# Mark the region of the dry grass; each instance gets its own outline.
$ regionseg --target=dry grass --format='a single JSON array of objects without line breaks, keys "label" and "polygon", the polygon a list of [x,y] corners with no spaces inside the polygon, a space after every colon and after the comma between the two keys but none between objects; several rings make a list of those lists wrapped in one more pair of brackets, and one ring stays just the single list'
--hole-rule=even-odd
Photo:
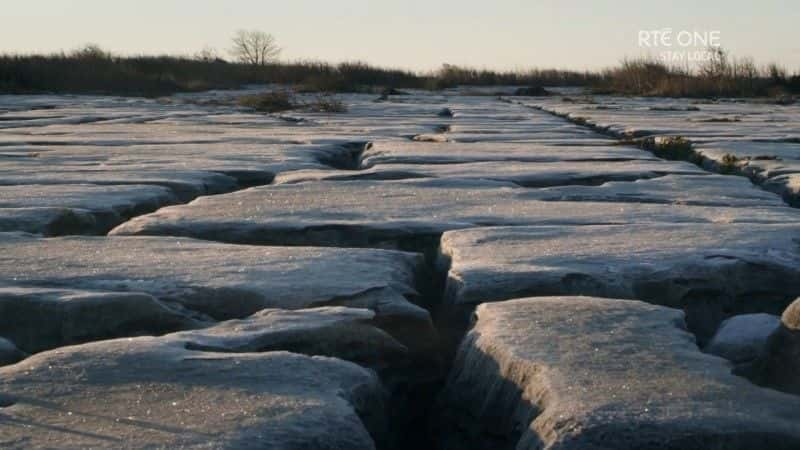
[{"label": "dry grass", "polygon": [[215,89],[238,88],[246,84],[291,84],[296,92],[366,92],[380,94],[399,89],[439,89],[460,86],[520,86],[519,95],[545,95],[548,91],[540,87],[563,86],[585,86],[600,94],[644,95],[678,97],[712,98],[726,96],[769,97],[771,103],[785,105],[794,103],[800,91],[800,74],[791,75],[777,64],[759,68],[749,59],[735,59],[722,52],[699,70],[692,71],[647,59],[627,60],[617,67],[599,72],[539,69],[500,72],[447,65],[436,71],[424,73],[377,67],[361,62],[334,64],[310,61],[282,63],[274,62],[258,66],[228,62],[206,51],[196,58],[167,56],[142,56],[124,57],[112,54],[92,44],[71,53],[44,55],[0,55],[0,93],[85,93],[157,96],[176,92]]},{"label": "dry grass", "polygon": [[317,95],[313,100],[309,101],[300,100],[293,92],[283,90],[279,91],[271,91],[250,95],[240,97],[236,99],[236,103],[240,106],[247,107],[259,112],[268,113],[275,113],[300,109],[312,112],[329,113],[342,113],[347,112],[347,107],[343,102],[330,93]]},{"label": "dry grass", "polygon": [[680,160],[689,161],[698,164],[701,158],[693,149],[691,142],[687,139],[681,136],[662,136],[660,137],[650,137],[646,138],[641,141],[641,146],[646,149],[652,151],[656,156],[670,160]]},{"label": "dry grass", "polygon": [[722,157],[719,167],[719,171],[724,174],[732,174],[738,171],[740,159],[734,155],[727,153]]},{"label": "dry grass", "polygon": [[258,112],[271,113],[275,113],[290,110],[295,108],[294,96],[286,91],[272,91],[262,93],[244,96],[238,98],[237,103],[241,106],[253,109]]},{"label": "dry grass", "polygon": [[304,105],[304,108],[312,112],[333,113],[344,113],[348,111],[346,105],[340,100],[330,94],[323,94],[317,96],[314,101],[311,102]]},{"label": "dry grass", "polygon": [[630,95],[713,98],[720,97],[748,97],[761,96],[774,98],[777,104],[791,104],[796,100],[792,94],[800,92],[800,74],[789,75],[787,71],[774,64],[759,68],[748,58],[737,59],[730,57],[723,49],[711,49],[712,58],[695,70],[669,65],[654,59],[642,58],[624,60],[621,65],[603,72],[602,81],[593,87],[597,92]]}]

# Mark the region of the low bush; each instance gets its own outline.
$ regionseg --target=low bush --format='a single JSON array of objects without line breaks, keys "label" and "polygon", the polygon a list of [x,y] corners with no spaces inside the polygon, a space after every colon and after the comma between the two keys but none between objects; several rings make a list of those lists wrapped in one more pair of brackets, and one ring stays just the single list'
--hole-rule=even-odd
[{"label": "low bush", "polygon": [[292,94],[285,91],[273,91],[257,94],[244,96],[237,98],[237,103],[241,106],[248,107],[260,112],[269,113],[275,113],[290,110],[295,108],[295,102]]}]

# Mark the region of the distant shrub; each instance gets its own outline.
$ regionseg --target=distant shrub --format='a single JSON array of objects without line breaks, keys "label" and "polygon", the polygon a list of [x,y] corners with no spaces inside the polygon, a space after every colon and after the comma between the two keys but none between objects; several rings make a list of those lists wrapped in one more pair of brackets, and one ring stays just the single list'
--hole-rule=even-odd
[{"label": "distant shrub", "polygon": [[732,59],[724,52],[717,52],[712,60],[696,71],[670,66],[656,60],[646,59],[626,60],[617,67],[599,72],[539,69],[498,72],[444,64],[439,70],[425,73],[377,67],[361,62],[335,64],[313,61],[277,62],[270,58],[260,58],[258,65],[224,61],[213,49],[205,49],[194,57],[154,56],[123,57],[109,53],[96,45],[90,44],[72,52],[43,55],[0,55],[0,93],[77,93],[160,96],[177,92],[237,88],[247,84],[290,84],[297,93],[329,93],[353,92],[383,94],[386,87],[397,89],[428,89],[435,90],[460,86],[522,86],[516,93],[523,95],[545,94],[548,86],[584,86],[596,94],[644,95],[679,97],[712,98],[724,96],[763,96],[778,104],[792,104],[800,90],[800,74],[789,75],[786,70],[774,64],[761,69],[748,59]]},{"label": "distant shrub", "polygon": [[784,68],[774,64],[758,68],[750,58],[733,58],[720,47],[709,48],[709,58],[694,70],[681,66],[672,66],[652,58],[626,59],[619,66],[603,71],[600,81],[592,86],[596,92],[630,95],[707,98],[768,96],[783,99],[788,93],[800,91],[800,75],[789,76]]},{"label": "distant shrub", "polygon": [[342,113],[347,112],[347,107],[342,101],[329,94],[318,95],[312,102],[305,105],[306,109],[316,112],[333,113]]},{"label": "distant shrub", "polygon": [[650,137],[642,140],[642,147],[651,151],[657,156],[670,160],[683,160],[692,162],[698,164],[701,162],[701,158],[693,149],[691,142],[682,136],[663,136],[661,137]]},{"label": "distant shrub", "polygon": [[248,107],[260,112],[273,113],[290,110],[295,108],[293,97],[289,92],[283,91],[273,91],[263,93],[239,97],[237,103],[241,106]]},{"label": "distant shrub", "polygon": [[731,174],[736,172],[738,168],[739,158],[731,154],[727,153],[721,158],[720,168],[720,172],[727,174]]},{"label": "distant shrub", "polygon": [[236,99],[236,104],[264,113],[277,113],[297,109],[301,109],[313,112],[334,113],[342,113],[347,111],[346,105],[340,100],[331,94],[327,93],[318,95],[310,101],[304,101],[299,99],[297,95],[289,91],[283,90],[275,90],[251,95],[241,96]]},{"label": "distant shrub", "polygon": [[548,96],[552,94],[541,86],[532,86],[528,87],[517,88],[514,93],[515,96]]}]

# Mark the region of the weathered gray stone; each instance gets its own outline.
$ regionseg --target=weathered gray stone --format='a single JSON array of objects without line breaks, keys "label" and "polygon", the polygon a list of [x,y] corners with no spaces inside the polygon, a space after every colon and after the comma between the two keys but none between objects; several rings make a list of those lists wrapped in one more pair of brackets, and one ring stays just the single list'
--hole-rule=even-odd
[{"label": "weathered gray stone", "polygon": [[[423,264],[422,255],[381,250],[296,247],[264,247],[229,245],[179,238],[101,237],[79,237],[40,239],[23,235],[7,233],[0,235],[0,243],[5,251],[0,258],[0,279],[10,280],[19,287],[47,286],[52,288],[112,292],[143,293],[163,302],[174,303],[220,320],[245,317],[267,308],[298,309],[321,306],[349,306],[362,307],[376,311],[378,323],[385,319],[414,340],[410,343],[397,336],[406,346],[413,347],[413,342],[426,342],[426,348],[436,345],[436,336],[428,312],[406,300],[418,298],[417,279]],[[414,347],[414,351],[428,351]]]},{"label": "weathered gray stone", "polygon": [[26,207],[24,208],[0,208],[0,232],[9,232],[16,231],[51,236],[69,234],[95,234],[100,232],[96,216],[89,211],[57,207]]},{"label": "weathered gray stone", "polygon": [[0,287],[0,335],[12,339],[17,346],[29,353],[33,353],[62,346],[101,339],[148,334],[162,334],[178,330],[208,326],[212,321],[203,319],[201,315],[193,314],[174,305],[168,305],[147,294],[134,292],[112,292],[24,287]]},{"label": "weathered gray stone", "polygon": [[540,189],[531,194],[544,200],[571,201],[652,203],[712,206],[781,206],[786,205],[779,196],[755,187],[744,177],[712,175],[669,175],[652,179],[643,179],[630,182],[611,182],[598,186],[563,186]]},{"label": "weathered gray stone", "polygon": [[[185,236],[236,243],[280,245],[314,245],[399,248],[420,251],[421,247],[436,247],[439,233],[450,230],[480,226],[509,225],[566,225],[683,222],[792,222],[800,220],[800,212],[787,208],[738,208],[632,203],[626,194],[638,191],[623,184],[599,188],[594,198],[607,201],[619,197],[626,203],[540,201],[558,199],[563,195],[557,190],[536,190],[517,188],[507,184],[478,180],[433,179],[390,182],[366,181],[306,183],[259,187],[224,195],[201,198],[187,205],[168,207],[151,214],[136,218],[111,231],[111,235],[162,235]],[[682,184],[654,181],[637,189],[651,203],[666,201],[674,194],[677,203],[747,204],[749,195],[757,202],[759,190],[741,186],[742,197],[740,201],[719,197],[719,190],[693,194],[678,192]]]},{"label": "weathered gray stone", "polygon": [[192,341],[181,337],[155,338],[143,337],[109,341],[62,348],[33,356],[18,364],[0,369],[0,391],[3,395],[0,442],[3,448],[275,448],[374,449],[386,433],[383,389],[374,373],[348,362],[324,357],[310,357],[284,352],[233,354],[188,350]]},{"label": "weathered gray stone", "polygon": [[800,231],[796,225],[715,223],[711,224],[644,224],[617,226],[544,227],[505,227],[452,231],[443,235],[441,249],[443,256],[442,263],[450,266],[445,301],[460,312],[454,316],[465,316],[478,303],[528,296],[551,295],[589,295],[605,297],[637,299],[687,310],[689,326],[704,341],[711,337],[720,322],[730,315],[757,312],[778,313],[800,293],[800,253],[796,244]]},{"label": "weathered gray stone", "polygon": [[797,125],[800,109],[796,106],[778,108],[764,103],[746,102],[709,102],[699,106],[690,105],[684,100],[644,99],[609,97],[595,97],[597,104],[566,103],[559,100],[543,99],[525,103],[616,136],[653,137],[682,135],[694,143],[693,149],[701,158],[707,168],[725,173],[739,172],[748,176],[766,189],[778,193],[794,205],[800,204],[800,152],[797,143],[800,138],[800,129]]},{"label": "weathered gray stone", "polygon": [[[14,343],[4,337],[0,337],[0,366],[13,364],[25,358],[27,355],[16,347]],[[0,397],[0,407],[2,407],[2,397]]]},{"label": "weathered gray stone", "polygon": [[153,185],[167,187],[182,201],[189,201],[201,195],[219,194],[235,190],[238,186],[236,179],[220,173],[210,172],[179,170],[146,170],[140,167],[131,166],[115,169],[101,169],[80,167],[41,167],[17,168],[4,166],[0,173],[0,185],[63,185],[68,184],[77,185],[91,184],[104,186],[119,185]]},{"label": "weathered gray stone", "polygon": [[769,337],[780,325],[780,318],[775,315],[759,313],[755,314],[737,315],[723,321],[705,349],[706,352],[725,358],[737,364],[752,362],[765,356]]},{"label": "weathered gray stone", "polygon": [[339,307],[324,307],[292,311],[276,309],[266,309],[246,318],[225,321],[211,327],[172,334],[167,338],[189,340],[188,348],[192,350],[229,353],[244,353],[278,351],[288,351],[314,356],[327,356],[340,358],[381,371],[407,363],[408,349],[374,325],[375,313],[369,310]]},{"label": "weathered gray stone", "polygon": [[430,143],[399,141],[375,141],[362,154],[362,166],[367,167],[384,164],[447,164],[495,161],[522,162],[595,161],[599,162],[641,160],[658,160],[651,153],[638,149],[620,146],[551,145],[540,143],[505,143],[501,142],[483,143]]},{"label": "weathered gray stone", "polygon": [[522,103],[543,109],[615,135],[651,136],[656,135],[683,135],[696,142],[727,140],[776,141],[800,136],[800,127],[796,126],[800,110],[797,106],[781,108],[766,103],[746,102],[707,102],[697,106],[684,99],[627,98],[620,97],[594,96],[592,102],[565,102],[560,98],[523,99]]},{"label": "weathered gray stone", "polygon": [[438,178],[477,179],[510,182],[526,187],[542,187],[572,185],[597,185],[612,181],[630,181],[653,178],[670,174],[704,175],[708,173],[691,164],[683,162],[649,161],[635,161],[595,161],[521,162],[497,161],[471,162],[456,164],[379,164],[365,170],[353,171],[304,170],[284,173],[276,178],[276,184],[296,183],[306,181],[335,180],[383,180],[421,178]]},{"label": "weathered gray stone", "polygon": [[[135,141],[116,145],[69,145],[37,146],[36,157],[9,158],[0,168],[0,186],[38,185],[30,188],[18,187],[18,193],[27,188],[34,195],[27,194],[16,203],[26,198],[32,202],[21,206],[36,206],[42,203],[41,198],[35,198],[35,191],[45,189],[54,190],[63,185],[78,185],[67,188],[68,192],[62,195],[67,202],[75,203],[76,193],[87,184],[108,186],[123,185],[154,185],[170,189],[181,201],[190,201],[198,196],[228,192],[243,187],[270,183],[278,172],[288,170],[337,168],[350,168],[355,165],[357,157],[365,143],[340,140],[322,145],[258,144],[237,141],[233,136],[228,142],[204,143],[176,143],[157,145],[139,145]],[[84,197],[90,195],[97,200],[107,200],[113,194],[124,200],[122,192],[107,191],[105,199],[96,193],[85,193]],[[33,154],[28,146],[13,146],[20,154],[26,150]],[[126,198],[135,197],[129,190]],[[80,126],[74,133],[82,134]],[[157,135],[157,126],[153,133]]]},{"label": "weathered gray stone", "polygon": [[179,202],[177,198],[168,188],[157,186],[104,186],[78,184],[74,185],[30,185],[0,186],[0,230],[5,231],[20,231],[50,235],[73,234],[105,234],[112,228],[134,216],[150,212],[166,205]]},{"label": "weathered gray stone", "polygon": [[800,447],[800,398],[757,387],[732,373],[725,360],[701,353],[684,327],[682,312],[634,301],[579,297],[543,297],[484,304],[477,308],[475,327],[463,341],[441,400],[443,448],[462,449],[634,449],[651,448],[684,450],[773,448],[792,449]]}]

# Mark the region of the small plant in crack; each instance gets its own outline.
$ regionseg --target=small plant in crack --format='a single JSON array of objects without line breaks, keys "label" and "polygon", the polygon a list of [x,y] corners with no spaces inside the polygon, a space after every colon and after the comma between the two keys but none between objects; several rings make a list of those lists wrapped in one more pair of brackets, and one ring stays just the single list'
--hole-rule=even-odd
[{"label": "small plant in crack", "polygon": [[740,159],[736,156],[729,153],[726,153],[722,158],[720,164],[720,172],[724,174],[731,174],[736,172],[739,166]]},{"label": "small plant in crack", "polygon": [[269,113],[274,113],[292,110],[301,109],[313,112],[334,113],[342,113],[347,111],[346,105],[332,94],[318,94],[313,100],[304,102],[299,100],[295,94],[289,91],[271,91],[257,94],[242,96],[237,99],[237,103],[241,106],[253,109],[258,112]]},{"label": "small plant in crack", "polygon": [[257,94],[242,96],[237,99],[237,103],[241,106],[252,109],[259,112],[272,113],[287,111],[295,108],[294,96],[289,91],[272,91]]},{"label": "small plant in crack", "polygon": [[668,136],[664,137],[654,137],[648,138],[642,141],[642,147],[653,152],[655,155],[668,160],[683,160],[695,163],[699,163],[701,158],[693,150],[691,142],[687,139],[681,136]]},{"label": "small plant in crack", "polygon": [[335,113],[343,113],[348,111],[347,107],[341,100],[330,94],[320,94],[311,102],[306,104],[304,108],[314,112]]}]

